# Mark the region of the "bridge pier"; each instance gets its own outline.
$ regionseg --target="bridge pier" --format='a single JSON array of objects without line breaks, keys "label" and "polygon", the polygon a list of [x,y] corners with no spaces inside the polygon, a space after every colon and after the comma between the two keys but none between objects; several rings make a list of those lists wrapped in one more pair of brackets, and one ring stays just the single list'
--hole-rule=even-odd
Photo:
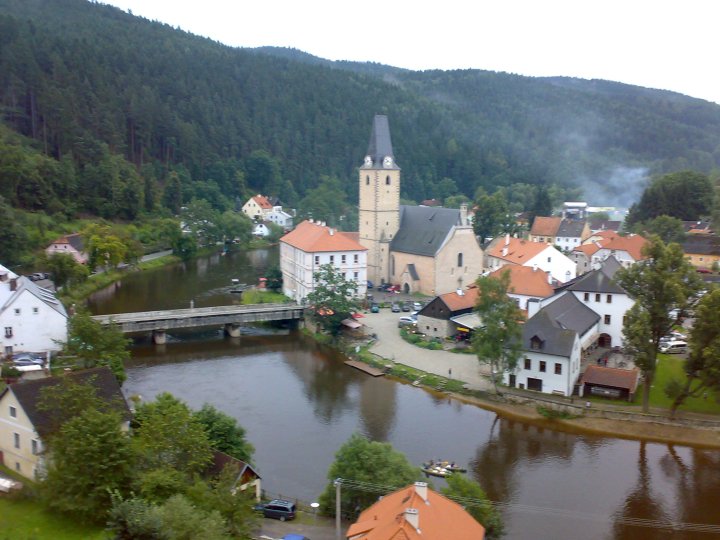
[{"label": "bridge pier", "polygon": [[162,345],[166,344],[167,340],[167,336],[165,330],[154,330],[152,334],[153,336],[153,342],[157,345]]},{"label": "bridge pier", "polygon": [[224,331],[226,335],[230,337],[237,338],[241,336],[240,324],[235,323],[229,323],[224,325]]}]

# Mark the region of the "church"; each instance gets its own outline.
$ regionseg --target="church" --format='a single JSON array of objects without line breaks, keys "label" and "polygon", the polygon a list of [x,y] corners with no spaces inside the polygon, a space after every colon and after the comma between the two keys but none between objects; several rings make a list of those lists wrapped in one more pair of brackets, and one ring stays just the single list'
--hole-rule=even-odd
[{"label": "church", "polygon": [[359,243],[367,249],[367,276],[375,284],[390,283],[400,285],[403,292],[435,296],[466,287],[474,282],[483,269],[483,253],[468,219],[466,204],[459,209],[400,205],[401,170],[397,163],[393,152],[388,119],[386,115],[375,115],[367,153],[359,170]]}]

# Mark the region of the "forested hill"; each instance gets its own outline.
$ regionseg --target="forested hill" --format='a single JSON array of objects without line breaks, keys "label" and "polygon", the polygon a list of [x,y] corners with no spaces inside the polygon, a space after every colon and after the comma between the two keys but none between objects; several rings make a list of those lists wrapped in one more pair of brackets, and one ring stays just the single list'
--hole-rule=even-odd
[{"label": "forested hill", "polygon": [[659,172],[689,168],[706,172],[720,165],[720,106],[678,95],[606,82],[556,78],[539,79],[476,70],[415,72],[374,64],[331,62],[288,49],[236,49],[134,16],[109,6],[77,0],[0,0],[0,105],[4,127],[0,125],[0,194],[14,206],[36,210],[97,213],[105,217],[130,219],[163,205],[176,211],[178,184],[182,201],[203,197],[219,208],[256,191],[279,196],[293,205],[327,175],[347,183],[350,199],[356,197],[355,170],[364,154],[374,113],[389,114],[397,162],[403,169],[403,195],[414,200],[437,196],[441,178],[451,178],[460,192],[472,197],[478,185],[490,190],[515,183],[602,186],[619,170],[643,168]]}]

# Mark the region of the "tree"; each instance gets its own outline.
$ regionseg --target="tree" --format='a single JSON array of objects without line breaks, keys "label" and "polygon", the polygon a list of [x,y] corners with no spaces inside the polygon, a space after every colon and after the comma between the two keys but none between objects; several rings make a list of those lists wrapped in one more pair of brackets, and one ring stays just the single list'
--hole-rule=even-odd
[{"label": "tree", "polygon": [[10,207],[0,195],[0,259],[4,265],[9,266],[20,262],[22,252],[19,248],[27,244],[27,234],[24,228],[18,223],[17,216],[17,212]]},{"label": "tree", "polygon": [[271,290],[276,292],[282,290],[283,283],[283,279],[282,272],[279,265],[273,265],[266,271],[265,276],[267,279],[266,283],[266,287]]},{"label": "tree", "polygon": [[61,288],[65,286],[84,282],[90,273],[87,267],[77,262],[72,255],[65,253],[54,253],[45,257],[42,263],[43,267],[51,274],[56,287]]},{"label": "tree", "polygon": [[654,234],[660,237],[663,242],[668,243],[674,242],[679,243],[684,242],[686,236],[684,227],[682,221],[675,217],[671,217],[667,215],[661,215],[649,220],[636,224],[632,229],[637,233],[647,237]]},{"label": "tree", "polygon": [[674,417],[677,410],[688,398],[701,396],[709,393],[715,396],[720,392],[720,289],[715,289],[709,293],[704,295],[695,307],[695,317],[689,339],[690,351],[687,359],[683,364],[685,375],[685,381],[671,380],[666,387],[666,394],[674,400],[671,406],[671,417]]},{"label": "tree", "polygon": [[[362,435],[355,433],[338,450],[328,472],[329,483],[319,499],[321,511],[326,514],[334,515],[336,489],[333,482],[338,478],[351,481],[373,484],[393,489],[402,487],[419,480],[420,470],[412,465],[403,454],[398,452],[388,443],[371,441]],[[342,485],[341,514],[354,516],[377,501],[378,493],[374,491],[367,491],[355,488],[350,485]]]},{"label": "tree", "polygon": [[686,259],[679,244],[666,244],[655,235],[644,248],[643,255],[647,258],[630,267],[619,270],[616,276],[616,280],[636,302],[626,315],[623,331],[626,349],[635,355],[635,364],[641,369],[644,381],[643,392],[643,411],[648,413],[650,392],[655,372],[660,339],[669,332],[678,320],[669,313],[676,308],[682,316],[692,305],[697,294],[701,287],[701,282],[695,270]]},{"label": "tree", "polygon": [[187,261],[193,258],[197,252],[198,246],[195,237],[187,234],[182,234],[173,240],[172,245],[173,253],[178,256],[184,261]]},{"label": "tree", "polygon": [[535,200],[531,210],[531,222],[537,216],[552,216],[552,200],[545,185],[540,185],[537,190]]},{"label": "tree", "polygon": [[218,216],[217,228],[218,230],[218,238],[226,241],[237,240],[242,244],[247,244],[250,240],[252,236],[252,232],[253,224],[249,217],[242,213],[231,210],[227,210]]},{"label": "tree", "polygon": [[194,540],[200,538],[207,540],[230,540],[223,518],[217,510],[203,511],[195,506],[183,495],[178,494],[171,497],[158,509],[162,524],[163,536],[169,540]]},{"label": "tree", "polygon": [[163,205],[171,211],[174,215],[178,215],[181,209],[183,197],[182,190],[182,184],[179,176],[177,172],[173,171],[169,174],[165,184],[162,200],[163,200]]},{"label": "tree", "polygon": [[491,195],[482,195],[476,202],[477,208],[473,225],[475,234],[480,237],[483,244],[488,238],[492,238],[506,232],[511,232],[511,224],[515,223],[509,213],[508,206],[504,196],[500,190]]},{"label": "tree", "polygon": [[454,474],[446,477],[447,487],[441,489],[441,493],[449,498],[454,499],[465,508],[468,513],[486,529],[486,539],[491,540],[500,538],[505,533],[501,515],[492,505],[480,484],[461,474]]},{"label": "tree", "polygon": [[313,275],[315,284],[314,289],[307,297],[307,301],[312,307],[312,316],[323,328],[334,336],[338,334],[341,328],[341,321],[348,317],[359,308],[355,298],[358,288],[357,282],[350,280],[346,280],[343,273],[338,270],[331,264],[326,264],[319,267],[318,271]]},{"label": "tree", "polygon": [[213,449],[218,450],[247,463],[252,462],[254,447],[247,441],[245,429],[238,424],[236,419],[220,411],[211,405],[206,403],[199,411],[194,412],[193,416],[204,428],[210,444]]},{"label": "tree", "polygon": [[104,327],[98,322],[92,319],[86,311],[81,310],[70,319],[68,334],[68,340],[64,347],[65,354],[77,357],[84,368],[89,368],[106,365],[110,368],[120,384],[125,380],[126,376],[123,363],[130,358],[129,348],[130,340],[126,338],[120,329],[114,325]]},{"label": "tree", "polygon": [[508,291],[510,276],[509,272],[504,272],[498,277],[479,277],[476,282],[478,289],[478,301],[475,308],[482,322],[482,327],[474,331],[473,340],[473,346],[480,362],[489,364],[491,368],[491,378],[497,394],[498,391],[496,376],[500,373],[514,370],[520,357],[522,331],[519,323],[522,319],[522,315],[514,299],[508,296]]}]

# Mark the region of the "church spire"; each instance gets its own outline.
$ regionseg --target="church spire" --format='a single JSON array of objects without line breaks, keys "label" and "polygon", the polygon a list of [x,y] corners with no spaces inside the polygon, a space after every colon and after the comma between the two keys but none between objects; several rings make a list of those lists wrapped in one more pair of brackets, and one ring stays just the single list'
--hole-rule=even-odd
[{"label": "church spire", "polygon": [[373,122],[368,149],[364,165],[366,167],[387,168],[398,169],[394,159],[388,119],[386,115],[375,115]]}]

